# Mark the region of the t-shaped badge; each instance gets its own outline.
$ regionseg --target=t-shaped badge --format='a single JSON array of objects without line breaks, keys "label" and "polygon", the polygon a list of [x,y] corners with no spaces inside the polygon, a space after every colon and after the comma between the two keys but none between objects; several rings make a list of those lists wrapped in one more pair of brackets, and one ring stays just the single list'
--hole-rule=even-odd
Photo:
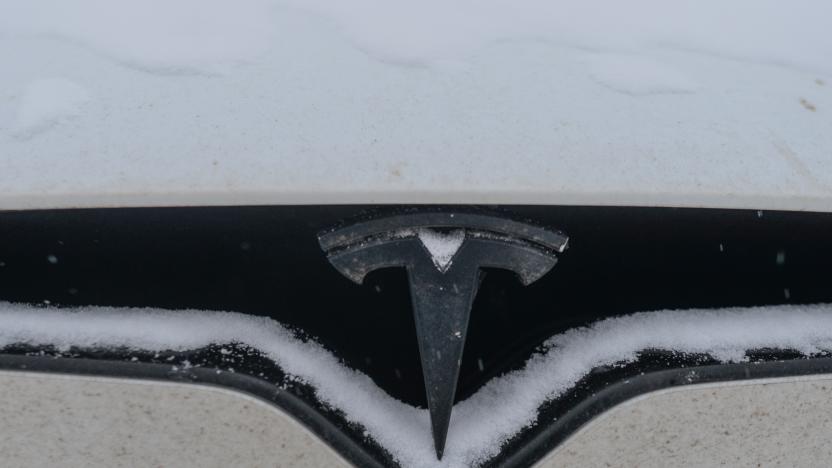
[{"label": "t-shaped badge", "polygon": [[444,450],[456,389],[471,308],[480,282],[481,268],[505,269],[516,273],[523,285],[528,285],[545,275],[557,262],[555,254],[566,250],[568,239],[563,233],[490,215],[446,212],[418,212],[374,219],[341,227],[319,235],[319,243],[336,269],[349,279],[360,284],[368,273],[381,268],[403,267],[407,270],[436,454],[440,460]]}]

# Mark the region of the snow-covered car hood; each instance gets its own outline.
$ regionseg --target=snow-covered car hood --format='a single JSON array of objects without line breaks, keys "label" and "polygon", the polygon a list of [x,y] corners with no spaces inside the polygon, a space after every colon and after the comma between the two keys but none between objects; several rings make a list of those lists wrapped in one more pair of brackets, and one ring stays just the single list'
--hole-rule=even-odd
[{"label": "snow-covered car hood", "polygon": [[584,1],[432,0],[415,2],[304,0],[156,0],[130,3],[99,0],[5,0],[0,11],[0,209],[105,206],[352,203],[509,203],[727,207],[830,211],[832,204],[832,40],[828,26],[832,5],[825,0],[783,1]]}]

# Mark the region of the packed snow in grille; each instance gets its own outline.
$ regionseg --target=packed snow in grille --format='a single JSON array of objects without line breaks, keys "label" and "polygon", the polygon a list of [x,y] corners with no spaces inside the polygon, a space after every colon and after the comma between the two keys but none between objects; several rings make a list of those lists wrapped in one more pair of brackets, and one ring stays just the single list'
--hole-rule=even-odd
[{"label": "packed snow in grille", "polygon": [[222,0],[2,0],[0,14],[0,208],[107,206],[350,203],[466,203],[702,206],[830,211],[832,202],[832,3],[828,0]]},{"label": "packed snow in grille", "polygon": [[540,404],[564,393],[593,368],[636,360],[638,351],[653,349],[709,354],[722,362],[744,361],[747,350],[766,348],[795,350],[808,355],[832,350],[832,305],[796,306],[648,312],[603,320],[587,327],[574,329],[552,337],[546,343],[546,350],[530,359],[522,369],[492,380],[470,398],[455,407],[444,459],[436,463],[429,427],[428,412],[397,401],[382,391],[365,375],[343,366],[335,356],[315,343],[298,340],[281,325],[269,319],[225,312],[101,308],[47,309],[4,303],[0,305],[0,347],[12,344],[51,345],[64,349],[71,347],[120,347],[148,351],[182,351],[216,344],[239,343],[256,348],[284,370],[316,388],[317,396],[325,403],[342,410],[348,419],[360,425],[405,467],[464,467],[481,462],[498,453],[501,444],[534,421]]}]

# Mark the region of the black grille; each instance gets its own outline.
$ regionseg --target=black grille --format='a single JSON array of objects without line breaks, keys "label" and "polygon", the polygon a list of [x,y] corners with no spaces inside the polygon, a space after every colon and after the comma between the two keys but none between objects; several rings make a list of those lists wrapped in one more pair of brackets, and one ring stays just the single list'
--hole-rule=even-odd
[{"label": "black grille", "polygon": [[[0,213],[0,300],[55,306],[89,305],[227,310],[271,317],[320,342],[350,366],[364,372],[393,397],[424,408],[424,388],[405,272],[393,269],[371,273],[361,288],[343,277],[328,262],[317,241],[317,233],[348,218],[420,209],[413,207],[327,206],[285,206],[281,207],[230,207],[62,210]],[[498,207],[437,207],[449,210],[468,210],[502,214],[568,233],[571,244],[549,275],[525,288],[509,273],[497,271],[487,273],[473,308],[456,399],[464,399],[495,376],[522,365],[544,339],[556,333],[606,317],[648,310],[832,302],[828,270],[832,262],[832,215],[820,213],[696,209],[502,206]]]}]

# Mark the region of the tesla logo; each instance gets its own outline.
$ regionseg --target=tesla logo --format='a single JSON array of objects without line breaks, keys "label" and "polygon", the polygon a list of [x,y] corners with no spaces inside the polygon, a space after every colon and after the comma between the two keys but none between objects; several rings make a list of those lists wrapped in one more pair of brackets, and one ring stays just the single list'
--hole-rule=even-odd
[{"label": "tesla logo", "polygon": [[495,268],[513,271],[525,286],[544,276],[556,263],[556,254],[566,250],[568,238],[562,233],[494,216],[466,213],[422,212],[381,218],[342,227],[319,235],[319,242],[334,267],[346,277],[360,284],[368,273],[381,268],[402,267],[407,270],[436,454],[441,459],[444,450],[471,309],[480,282],[481,268]]}]

